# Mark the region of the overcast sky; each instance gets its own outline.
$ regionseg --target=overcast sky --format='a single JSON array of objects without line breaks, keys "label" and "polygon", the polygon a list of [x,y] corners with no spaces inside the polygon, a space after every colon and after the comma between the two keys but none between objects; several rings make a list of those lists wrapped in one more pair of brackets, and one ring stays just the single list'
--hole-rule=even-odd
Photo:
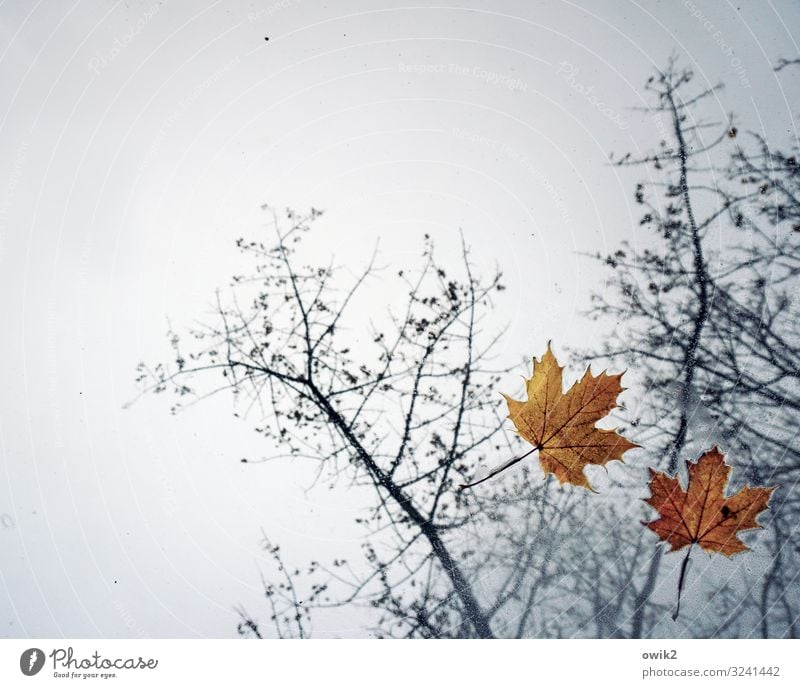
[{"label": "overcast sky", "polygon": [[[578,253],[609,250],[626,238],[637,242],[638,215],[632,204],[634,174],[608,166],[608,153],[634,151],[653,144],[658,130],[629,107],[644,104],[643,82],[672,52],[696,71],[698,84],[725,82],[711,115],[737,114],[740,128],[788,139],[798,89],[772,69],[778,58],[796,56],[800,3],[787,1],[563,2],[462,1],[458,7],[404,6],[384,0],[339,2],[143,0],[60,3],[7,0],[0,4],[0,336],[0,625],[1,636],[235,636],[234,603],[261,611],[258,542],[262,526],[296,563],[356,551],[352,518],[359,501],[326,489],[307,491],[309,467],[284,462],[244,467],[241,457],[259,457],[264,448],[248,425],[232,419],[230,398],[219,397],[173,418],[164,399],[147,398],[125,411],[122,405],[136,394],[134,365],[164,356],[168,317],[179,331],[210,312],[214,292],[242,265],[232,241],[258,232],[264,220],[260,204],[327,209],[314,242],[319,256],[335,249],[340,262],[359,266],[379,238],[384,263],[413,264],[426,231],[447,251],[462,229],[478,263],[503,267],[509,289],[498,315],[513,324],[502,346],[513,360],[541,351],[548,338],[558,346],[575,346],[598,334],[580,313],[591,290],[601,288],[605,273]],[[340,616],[317,629],[319,636],[360,634],[359,619]]]}]

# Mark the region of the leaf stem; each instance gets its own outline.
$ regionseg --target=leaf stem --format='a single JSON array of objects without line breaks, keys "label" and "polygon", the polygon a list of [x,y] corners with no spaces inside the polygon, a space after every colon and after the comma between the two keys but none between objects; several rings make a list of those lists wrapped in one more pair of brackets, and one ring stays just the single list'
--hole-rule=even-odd
[{"label": "leaf stem", "polygon": [[678,592],[676,609],[672,615],[673,621],[677,620],[680,610],[681,596],[684,588],[690,560],[690,556],[694,543],[691,543],[688,549],[685,557],[682,563],[680,573],[678,584]]},{"label": "leaf stem", "polygon": [[459,487],[461,490],[473,487],[488,480],[519,462],[540,448],[536,446],[531,449],[531,450],[500,465],[491,470],[485,477],[470,483],[460,485]]}]

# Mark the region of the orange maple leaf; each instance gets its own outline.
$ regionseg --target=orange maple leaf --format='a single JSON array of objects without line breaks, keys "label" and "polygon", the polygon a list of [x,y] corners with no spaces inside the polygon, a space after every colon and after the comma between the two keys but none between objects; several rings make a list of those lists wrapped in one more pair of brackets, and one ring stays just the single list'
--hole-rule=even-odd
[{"label": "orange maple leaf", "polygon": [[686,462],[689,476],[687,490],[683,490],[677,477],[670,477],[663,473],[650,469],[651,479],[649,485],[652,495],[645,501],[659,512],[660,518],[646,525],[671,546],[671,552],[689,545],[697,544],[708,552],[719,552],[728,556],[750,549],[736,537],[740,531],[761,528],[755,518],[768,507],[768,502],[775,487],[744,487],[734,495],[725,498],[725,491],[732,468],[725,463],[723,455],[716,446],[700,457],[696,463]]},{"label": "orange maple leaf", "polygon": [[581,379],[564,394],[562,368],[558,363],[549,345],[541,360],[534,359],[532,377],[526,380],[527,401],[522,402],[503,394],[508,404],[509,415],[519,435],[533,445],[532,450],[491,470],[487,476],[462,487],[471,487],[496,475],[537,450],[542,468],[545,472],[554,474],[560,483],[568,483],[592,489],[583,469],[588,465],[603,465],[613,460],[622,460],[623,453],[638,446],[620,435],[616,431],[597,428],[595,424],[617,406],[617,397],[623,390],[620,381],[623,374],[609,375],[604,372],[595,377],[588,368]]}]

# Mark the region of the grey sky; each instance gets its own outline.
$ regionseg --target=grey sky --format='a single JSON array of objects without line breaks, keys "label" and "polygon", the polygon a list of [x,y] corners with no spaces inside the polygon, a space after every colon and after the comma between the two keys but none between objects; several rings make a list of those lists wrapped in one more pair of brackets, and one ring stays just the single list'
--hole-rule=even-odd
[{"label": "grey sky", "polygon": [[[696,70],[699,84],[724,81],[713,117],[736,112],[740,128],[786,134],[800,93],[772,68],[778,58],[796,56],[797,2],[464,2],[458,7],[406,7],[388,2],[191,2],[187,0],[54,3],[0,2],[0,313],[3,392],[0,396],[0,636],[230,636],[236,633],[232,606],[240,601],[259,612],[258,541],[262,525],[295,562],[357,551],[351,519],[359,503],[340,491],[304,490],[310,480],[309,466],[278,462],[247,468],[238,459],[261,456],[263,447],[248,425],[231,419],[230,398],[221,396],[174,418],[157,397],[121,410],[135,394],[134,366],[164,356],[167,317],[179,331],[211,311],[213,294],[241,264],[233,240],[259,232],[262,203],[328,210],[315,235],[314,254],[357,266],[368,257],[378,236],[384,263],[414,263],[425,231],[446,251],[454,249],[461,227],[479,265],[503,267],[509,289],[497,319],[513,323],[503,345],[511,360],[541,351],[546,340],[575,346],[598,333],[580,314],[590,291],[602,287],[603,271],[576,253],[608,250],[624,238],[637,242],[631,173],[607,166],[608,154],[652,145],[658,128],[627,107],[643,103],[643,80],[673,52]],[[354,635],[360,620],[337,618],[325,622],[318,635]]]}]

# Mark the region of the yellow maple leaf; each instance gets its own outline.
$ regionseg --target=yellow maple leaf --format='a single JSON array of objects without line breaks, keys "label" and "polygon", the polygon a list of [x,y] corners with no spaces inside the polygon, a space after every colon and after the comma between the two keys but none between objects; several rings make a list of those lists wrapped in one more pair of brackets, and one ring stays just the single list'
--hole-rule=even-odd
[{"label": "yellow maple leaf", "polygon": [[532,444],[534,448],[524,455],[507,462],[490,471],[489,475],[463,487],[470,487],[491,478],[538,449],[540,463],[545,473],[553,473],[558,481],[592,489],[583,469],[588,465],[603,465],[613,460],[622,460],[622,456],[627,450],[639,447],[614,431],[598,428],[594,425],[617,406],[617,398],[622,391],[621,380],[622,374],[608,375],[605,371],[595,376],[588,367],[581,379],[564,394],[562,368],[558,363],[549,345],[541,360],[534,358],[532,377],[526,380],[527,401],[518,401],[504,394],[508,405],[509,415],[519,435]]}]

